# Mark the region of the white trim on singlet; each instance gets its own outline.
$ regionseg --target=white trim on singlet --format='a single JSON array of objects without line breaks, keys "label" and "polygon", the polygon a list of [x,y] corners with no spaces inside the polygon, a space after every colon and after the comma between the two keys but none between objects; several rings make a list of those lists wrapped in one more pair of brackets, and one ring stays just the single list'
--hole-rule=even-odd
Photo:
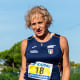
[{"label": "white trim on singlet", "polygon": [[53,35],[53,34],[52,32],[51,35],[51,39]]}]

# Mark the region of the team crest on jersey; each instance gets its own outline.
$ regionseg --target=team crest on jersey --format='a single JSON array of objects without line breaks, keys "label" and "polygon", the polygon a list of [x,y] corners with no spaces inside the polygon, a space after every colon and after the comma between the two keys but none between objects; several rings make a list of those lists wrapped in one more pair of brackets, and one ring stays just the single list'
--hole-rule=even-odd
[{"label": "team crest on jersey", "polygon": [[48,53],[51,54],[53,54],[53,49],[48,49]]}]

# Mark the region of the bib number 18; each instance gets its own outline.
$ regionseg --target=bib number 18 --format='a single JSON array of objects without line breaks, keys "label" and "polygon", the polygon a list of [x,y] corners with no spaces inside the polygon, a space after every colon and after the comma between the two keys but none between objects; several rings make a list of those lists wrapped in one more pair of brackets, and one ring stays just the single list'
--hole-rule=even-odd
[{"label": "bib number 18", "polygon": [[37,62],[29,64],[28,69],[28,77],[41,80],[49,80],[51,76],[53,65],[48,63],[40,62]]},{"label": "bib number 18", "polygon": [[42,67],[36,67],[36,74],[44,74],[44,68]]}]

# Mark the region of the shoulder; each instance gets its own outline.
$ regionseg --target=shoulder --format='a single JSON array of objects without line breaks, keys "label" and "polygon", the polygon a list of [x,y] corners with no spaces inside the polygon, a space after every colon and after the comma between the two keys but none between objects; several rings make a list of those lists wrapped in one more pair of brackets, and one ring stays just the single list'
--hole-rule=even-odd
[{"label": "shoulder", "polygon": [[31,36],[26,39],[22,40],[21,45],[21,50],[23,51],[24,50],[25,51],[26,50],[28,41],[29,41],[34,37],[32,36]]},{"label": "shoulder", "polygon": [[66,37],[62,36],[60,36],[60,44],[62,51],[63,51],[68,48],[68,41]]},{"label": "shoulder", "polygon": [[24,55],[25,55],[25,53],[27,45],[27,39],[24,39],[21,43],[21,54]]},{"label": "shoulder", "polygon": [[60,43],[67,43],[67,38],[58,34],[54,33],[53,32],[53,36],[60,38]]},{"label": "shoulder", "polygon": [[68,42],[66,37],[62,36],[60,36],[60,42],[66,44]]},{"label": "shoulder", "polygon": [[21,48],[22,47],[27,45],[27,39],[23,39],[25,40],[22,40],[21,44]]},{"label": "shoulder", "polygon": [[27,46],[28,39],[29,40],[30,40],[34,37],[32,36],[31,36],[26,39],[22,40],[21,46],[25,46],[23,47]]}]

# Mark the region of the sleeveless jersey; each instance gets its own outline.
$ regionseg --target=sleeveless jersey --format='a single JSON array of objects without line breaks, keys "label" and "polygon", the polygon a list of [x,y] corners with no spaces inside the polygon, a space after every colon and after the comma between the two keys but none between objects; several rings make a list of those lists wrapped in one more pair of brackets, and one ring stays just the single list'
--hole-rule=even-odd
[{"label": "sleeveless jersey", "polygon": [[[42,43],[37,41],[34,36],[33,36],[29,38],[28,37],[27,43],[27,47],[25,53],[25,54],[27,61],[28,65],[31,63],[35,63],[37,61],[48,63],[53,64],[52,72],[50,80],[60,80],[60,74],[58,66],[61,56],[61,55],[60,40],[59,35],[58,35],[54,33],[52,33],[52,35],[51,39],[46,42],[42,42]],[[24,79],[27,80],[38,80],[40,79],[29,78],[28,75],[28,68],[27,66],[26,71],[24,75]]]}]

